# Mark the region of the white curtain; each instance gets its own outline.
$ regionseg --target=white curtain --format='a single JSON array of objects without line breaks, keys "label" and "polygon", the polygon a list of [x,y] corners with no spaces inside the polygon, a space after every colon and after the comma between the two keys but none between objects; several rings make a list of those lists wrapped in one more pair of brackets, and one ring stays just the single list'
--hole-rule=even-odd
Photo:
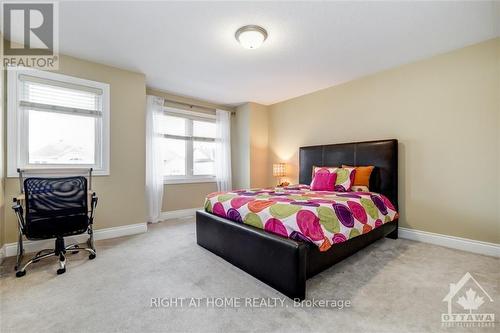
[{"label": "white curtain", "polygon": [[217,186],[219,191],[228,191],[232,189],[231,168],[231,155],[230,132],[230,112],[220,110],[216,110],[216,136],[215,159],[215,169]]},{"label": "white curtain", "polygon": [[160,221],[161,210],[163,197],[163,173],[162,158],[160,144],[161,137],[159,136],[160,130],[161,117],[163,113],[163,109],[164,99],[154,96],[147,95],[147,102],[146,129],[146,195],[148,207],[148,222],[156,223]]}]

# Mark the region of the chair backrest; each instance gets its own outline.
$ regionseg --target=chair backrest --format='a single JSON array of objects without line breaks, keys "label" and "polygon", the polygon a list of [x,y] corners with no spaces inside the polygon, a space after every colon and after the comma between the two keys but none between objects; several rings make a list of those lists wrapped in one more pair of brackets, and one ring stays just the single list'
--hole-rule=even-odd
[{"label": "chair backrest", "polygon": [[36,220],[67,216],[82,216],[87,214],[88,210],[87,179],[81,176],[75,177],[53,178],[25,178],[24,183],[26,218],[26,223]]},{"label": "chair backrest", "polygon": [[[18,168],[17,170],[19,179],[20,191],[24,195],[24,178],[34,177],[38,174],[50,174],[55,176],[50,178],[58,178],[57,174],[61,174],[61,169],[48,168],[38,169],[24,169]],[[92,191],[92,180],[93,168],[71,168],[70,175],[74,176],[78,176],[78,175],[86,177],[88,181],[88,187],[89,191]]]}]

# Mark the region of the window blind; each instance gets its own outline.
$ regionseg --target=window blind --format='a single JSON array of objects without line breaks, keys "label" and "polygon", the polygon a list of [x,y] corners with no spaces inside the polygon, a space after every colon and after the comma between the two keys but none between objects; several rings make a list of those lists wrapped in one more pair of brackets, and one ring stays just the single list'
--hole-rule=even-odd
[{"label": "window blind", "polygon": [[102,90],[91,87],[63,82],[26,75],[20,75],[19,79],[21,86],[19,100],[20,107],[43,111],[57,112],[74,114],[75,113],[83,115],[98,117],[102,115],[102,104],[101,102]]},{"label": "window blind", "polygon": [[[170,133],[167,129],[162,133],[159,134],[167,139],[171,139],[191,141],[215,142],[215,137],[205,136],[199,136],[193,135],[193,128],[192,122],[188,122],[188,127],[189,129],[186,134],[182,135]],[[167,112],[169,111],[164,112],[165,115],[176,118],[180,118],[192,121],[199,121],[204,122],[215,123],[215,119],[214,119],[208,115],[206,116],[198,116],[190,112],[180,112]]]}]

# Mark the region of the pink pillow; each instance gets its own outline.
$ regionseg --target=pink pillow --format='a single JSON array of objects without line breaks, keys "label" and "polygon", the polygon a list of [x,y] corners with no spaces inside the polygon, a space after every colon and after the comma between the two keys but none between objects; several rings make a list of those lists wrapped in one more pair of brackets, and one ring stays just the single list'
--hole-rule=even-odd
[{"label": "pink pillow", "polygon": [[335,184],[337,176],[337,174],[336,173],[332,173],[327,170],[321,170],[317,172],[316,172],[311,183],[311,190],[314,191],[334,191]]},{"label": "pink pillow", "polygon": [[354,167],[343,168],[333,167],[321,167],[313,166],[313,176],[319,172],[328,172],[337,174],[334,187],[334,191],[343,192],[350,191],[351,187],[353,183],[356,170]]}]

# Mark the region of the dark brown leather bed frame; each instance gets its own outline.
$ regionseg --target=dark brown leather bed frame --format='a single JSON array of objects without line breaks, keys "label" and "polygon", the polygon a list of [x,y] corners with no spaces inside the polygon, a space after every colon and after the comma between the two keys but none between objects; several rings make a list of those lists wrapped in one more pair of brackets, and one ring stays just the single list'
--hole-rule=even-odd
[{"label": "dark brown leather bed frame", "polygon": [[[306,280],[356,252],[384,236],[396,239],[398,234],[398,221],[389,222],[367,233],[341,243],[335,244],[326,252],[320,252],[315,245],[282,237],[248,225],[231,221],[200,210],[196,214],[196,235],[198,244],[293,299],[306,299]],[[398,209],[398,140],[382,140],[375,141],[301,147],[299,153],[300,174],[299,179],[300,184],[310,184],[313,166],[368,165],[374,165],[375,168],[370,179],[370,191],[385,194]]]}]

